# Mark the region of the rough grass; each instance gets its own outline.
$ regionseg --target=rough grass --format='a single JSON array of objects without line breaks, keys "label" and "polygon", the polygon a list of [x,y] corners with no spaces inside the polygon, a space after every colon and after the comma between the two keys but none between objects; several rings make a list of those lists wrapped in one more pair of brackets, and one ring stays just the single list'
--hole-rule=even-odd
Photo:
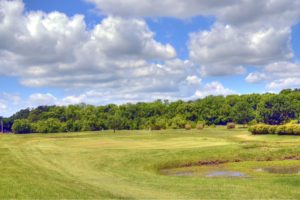
[{"label": "rough grass", "polygon": [[[287,158],[296,158],[300,153],[300,137],[271,135],[253,136],[244,129],[226,130],[226,126],[199,130],[134,131],[117,131],[114,135],[112,131],[79,133],[56,134],[8,135],[0,135],[0,199],[137,199],[254,199],[300,199],[300,175],[283,175],[263,173],[257,173],[252,169],[272,165],[281,166],[300,165],[298,160],[287,160]],[[207,178],[203,176],[191,177],[172,177],[159,174],[161,168],[180,166],[184,164],[213,160],[240,160],[241,162],[228,163],[223,165],[232,170],[238,170],[249,174],[251,178]]]}]

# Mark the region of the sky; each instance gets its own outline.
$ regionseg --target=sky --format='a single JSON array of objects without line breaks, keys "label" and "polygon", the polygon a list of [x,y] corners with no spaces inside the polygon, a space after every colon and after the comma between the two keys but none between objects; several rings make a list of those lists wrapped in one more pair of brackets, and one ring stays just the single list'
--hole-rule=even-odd
[{"label": "sky", "polygon": [[120,104],[130,102],[146,102],[160,99],[179,100],[194,100],[210,95],[220,95],[277,92],[285,88],[300,88],[300,0],[229,0],[225,1],[213,0],[108,0],[0,0],[0,116],[9,116],[21,109],[43,105],[65,105],[83,103],[98,105],[113,103]]}]

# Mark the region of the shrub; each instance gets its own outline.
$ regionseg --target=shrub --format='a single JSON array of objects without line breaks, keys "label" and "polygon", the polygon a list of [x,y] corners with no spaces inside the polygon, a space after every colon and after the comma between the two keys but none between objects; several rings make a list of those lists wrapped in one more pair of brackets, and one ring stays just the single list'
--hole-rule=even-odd
[{"label": "shrub", "polygon": [[235,127],[235,123],[227,123],[227,129],[234,129]]},{"label": "shrub", "polygon": [[250,126],[249,129],[250,132],[255,135],[268,134],[269,134],[269,130],[270,126],[269,125],[259,124],[258,125]]},{"label": "shrub", "polygon": [[296,125],[294,125],[293,128],[293,134],[296,135],[300,135],[300,125],[298,124]]},{"label": "shrub", "polygon": [[276,134],[280,135],[284,135],[285,133],[285,127],[282,125],[280,125],[276,127]]},{"label": "shrub", "polygon": [[204,129],[204,124],[200,123],[199,122],[196,126],[196,129],[200,130]]},{"label": "shrub", "polygon": [[255,135],[262,134],[269,134],[286,135],[300,135],[300,125],[298,124],[291,124],[281,125],[275,126],[277,125],[273,125],[257,124],[259,125],[250,126],[249,129],[250,132]]},{"label": "shrub", "polygon": [[190,130],[192,127],[192,125],[190,124],[185,124],[185,128],[186,130]]},{"label": "shrub", "polygon": [[284,125],[284,131],[286,135],[293,135],[293,127],[294,129],[293,125]]},{"label": "shrub", "polygon": [[298,124],[298,120],[292,120],[287,124]]},{"label": "shrub", "polygon": [[276,130],[277,126],[273,125],[275,126],[268,126],[268,134],[276,134]]}]

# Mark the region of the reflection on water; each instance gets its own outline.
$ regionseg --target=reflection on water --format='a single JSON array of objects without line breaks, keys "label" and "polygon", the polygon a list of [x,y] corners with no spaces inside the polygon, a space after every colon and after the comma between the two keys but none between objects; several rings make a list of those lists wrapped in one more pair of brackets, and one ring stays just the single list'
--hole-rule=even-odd
[{"label": "reflection on water", "polygon": [[196,171],[177,171],[170,169],[163,169],[165,170],[161,170],[161,173],[168,176],[185,177],[194,177],[198,176],[213,177],[247,177],[246,174],[243,173],[238,171],[234,171],[218,170],[210,171],[209,173],[203,174]]},{"label": "reflection on water", "polygon": [[243,177],[247,176],[243,173],[236,171],[214,171],[206,175],[206,177]]},{"label": "reflection on water", "polygon": [[272,167],[260,168],[255,171],[264,171],[269,173],[280,174],[300,174],[300,166],[292,166],[288,167]]}]

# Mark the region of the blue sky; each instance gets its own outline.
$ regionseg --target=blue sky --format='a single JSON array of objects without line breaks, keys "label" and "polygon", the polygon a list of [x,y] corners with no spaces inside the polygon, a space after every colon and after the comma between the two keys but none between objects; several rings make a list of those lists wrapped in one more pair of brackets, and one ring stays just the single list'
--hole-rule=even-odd
[{"label": "blue sky", "polygon": [[1,0],[0,5],[0,78],[0,115],[9,116],[22,108],[44,105],[66,105],[84,102],[97,105],[144,101],[152,101],[156,99],[187,100],[202,98],[208,95],[221,95],[271,92],[277,92],[283,89],[300,87],[300,12],[300,3],[296,0],[268,0],[261,2],[253,0],[230,0],[225,2],[189,0],[180,2],[167,0],[110,0],[42,0]]}]

